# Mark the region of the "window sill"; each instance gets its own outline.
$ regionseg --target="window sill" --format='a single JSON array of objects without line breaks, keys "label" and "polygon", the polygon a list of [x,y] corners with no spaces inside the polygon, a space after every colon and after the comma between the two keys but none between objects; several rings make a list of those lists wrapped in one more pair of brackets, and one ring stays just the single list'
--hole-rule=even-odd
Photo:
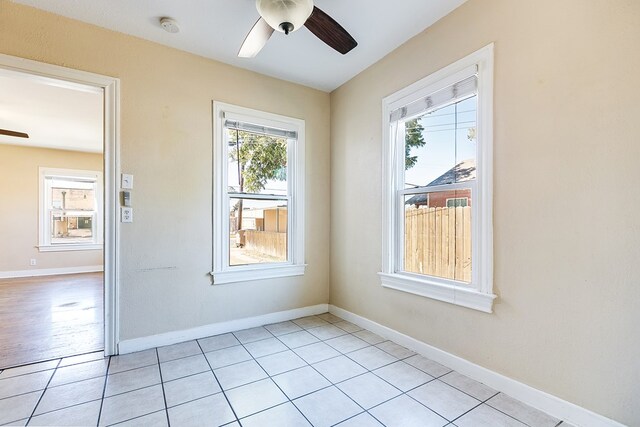
[{"label": "window sill", "polygon": [[43,245],[37,246],[40,253],[41,252],[53,252],[76,251],[103,250],[103,244],[66,244],[64,245]]},{"label": "window sill", "polygon": [[265,267],[238,269],[223,271],[215,271],[210,273],[213,277],[213,281],[214,285],[241,282],[284,277],[304,275],[306,264],[299,264],[295,265],[284,265]]},{"label": "window sill", "polygon": [[492,313],[493,302],[497,295],[479,292],[475,290],[466,289],[456,286],[432,282],[427,280],[414,278],[399,274],[379,273],[383,287],[397,290],[469,308],[488,313]]}]

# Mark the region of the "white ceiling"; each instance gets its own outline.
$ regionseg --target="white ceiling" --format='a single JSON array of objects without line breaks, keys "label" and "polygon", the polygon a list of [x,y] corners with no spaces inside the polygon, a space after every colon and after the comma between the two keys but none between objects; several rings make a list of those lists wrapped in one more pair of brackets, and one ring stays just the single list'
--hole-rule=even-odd
[{"label": "white ceiling", "polygon": [[103,103],[102,90],[75,84],[0,69],[0,128],[30,134],[28,139],[0,135],[0,144],[5,144],[90,152],[103,152]]},{"label": "white ceiling", "polygon": [[[314,4],[337,20],[360,44],[344,57],[331,49],[304,28],[287,36],[277,31],[260,54],[253,59],[241,59],[236,56],[244,38],[259,16],[252,0],[15,0],[13,1],[124,33],[136,36],[243,68],[326,91],[335,89],[462,4],[465,0],[316,0]],[[158,20],[165,15],[178,21],[180,33],[170,35],[160,27]]]}]

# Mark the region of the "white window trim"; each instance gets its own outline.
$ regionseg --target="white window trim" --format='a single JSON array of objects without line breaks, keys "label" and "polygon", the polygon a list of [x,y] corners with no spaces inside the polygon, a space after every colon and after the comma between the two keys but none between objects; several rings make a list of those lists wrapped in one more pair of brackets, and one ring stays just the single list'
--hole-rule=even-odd
[{"label": "white window trim", "polygon": [[[213,285],[303,275],[306,267],[304,253],[305,238],[304,234],[305,214],[304,210],[305,166],[305,122],[302,120],[214,101],[213,106],[214,137],[213,168],[213,267]],[[289,168],[287,177],[289,198],[288,211],[288,246],[289,260],[285,263],[275,263],[252,265],[228,266],[229,239],[220,237],[229,235],[228,205],[226,188],[227,166],[227,148],[224,143],[224,114],[231,115],[236,119],[253,123],[297,132],[297,141],[288,147],[288,164],[294,166]]]},{"label": "white window trim", "polygon": [[[490,313],[492,312],[493,302],[496,297],[493,293],[493,236],[492,211],[493,115],[493,64],[494,52],[493,43],[399,91],[383,99],[382,105],[383,115],[383,214],[383,248],[382,270],[379,274],[383,287],[394,289]],[[465,286],[449,280],[398,271],[397,267],[398,263],[397,254],[401,244],[396,224],[399,213],[396,209],[396,192],[399,176],[395,163],[396,154],[391,129],[390,115],[393,111],[454,83],[468,73],[468,68],[477,66],[478,84],[478,126],[477,135],[479,147],[476,161],[477,173],[475,188],[477,195],[472,202],[477,214],[472,219],[472,226],[474,230],[472,278],[472,286]]]},{"label": "white window trim", "polygon": [[[38,248],[39,252],[58,252],[73,251],[102,250],[104,241],[103,236],[104,232],[103,195],[103,174],[99,171],[80,170],[55,168],[39,167],[39,239]],[[52,244],[50,234],[50,224],[48,216],[45,211],[47,208],[47,198],[45,180],[47,176],[55,176],[72,178],[86,178],[95,179],[96,183],[96,210],[94,232],[96,233],[95,238],[95,243],[74,243]]]}]

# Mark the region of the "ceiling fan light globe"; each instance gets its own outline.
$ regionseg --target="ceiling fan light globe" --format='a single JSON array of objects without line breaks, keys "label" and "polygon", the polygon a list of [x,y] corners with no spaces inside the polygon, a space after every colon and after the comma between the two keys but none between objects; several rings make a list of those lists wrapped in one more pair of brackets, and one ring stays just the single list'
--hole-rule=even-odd
[{"label": "ceiling fan light globe", "polygon": [[313,0],[256,0],[256,6],[259,13],[266,22],[274,29],[281,32],[286,32],[281,24],[289,23],[293,26],[292,30],[290,26],[284,26],[290,30],[287,32],[295,31],[302,27],[313,11]]}]

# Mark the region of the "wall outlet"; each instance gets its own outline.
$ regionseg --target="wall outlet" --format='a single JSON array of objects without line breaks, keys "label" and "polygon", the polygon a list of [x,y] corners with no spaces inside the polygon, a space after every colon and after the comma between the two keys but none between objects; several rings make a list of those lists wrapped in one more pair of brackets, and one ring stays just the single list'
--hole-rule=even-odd
[{"label": "wall outlet", "polygon": [[37,264],[37,263],[36,259],[30,259],[30,266],[36,266]]},{"label": "wall outlet", "polygon": [[121,222],[124,223],[132,223],[133,221],[133,209],[130,207],[121,207]]}]

